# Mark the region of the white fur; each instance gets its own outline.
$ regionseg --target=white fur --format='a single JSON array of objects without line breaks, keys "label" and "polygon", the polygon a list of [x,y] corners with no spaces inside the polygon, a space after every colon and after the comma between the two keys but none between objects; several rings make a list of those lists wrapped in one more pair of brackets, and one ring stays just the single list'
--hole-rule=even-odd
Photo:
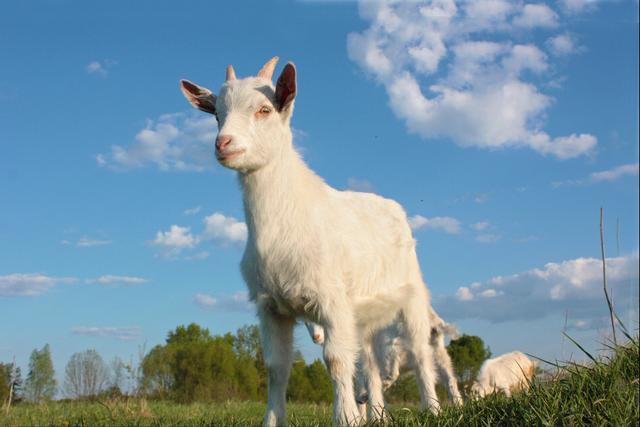
[{"label": "white fur", "polygon": [[531,380],[535,372],[536,363],[528,358],[526,355],[518,351],[514,351],[485,361],[481,368],[476,381],[473,385],[471,391],[476,395],[482,397],[500,390],[507,396],[511,396],[511,392],[528,388]]},{"label": "white fur", "polygon": [[[239,154],[232,158],[219,158],[223,165],[237,171],[243,195],[248,238],[240,269],[248,286],[250,298],[257,306],[268,374],[268,399],[264,425],[273,426],[285,424],[285,395],[292,359],[292,332],[296,317],[322,324],[325,335],[324,356],[334,387],[334,421],[339,424],[357,424],[363,420],[356,407],[353,382],[358,351],[362,348],[370,404],[379,411],[385,407],[376,389],[381,381],[370,355],[372,335],[399,315],[404,319],[404,331],[411,352],[415,359],[423,406],[435,411],[439,409],[434,386],[434,373],[431,348],[428,344],[432,324],[425,312],[430,305],[429,293],[423,281],[415,250],[415,243],[404,211],[398,203],[373,194],[338,190],[331,187],[307,167],[292,145],[292,134],[289,124],[294,104],[280,101],[269,79],[252,77],[226,82],[214,102],[219,125],[219,135],[233,136],[227,150]],[[259,117],[256,112],[266,106],[272,112]],[[292,69],[289,63],[280,78]]]},{"label": "white fur", "polygon": [[[410,358],[402,333],[402,325],[397,321],[375,335],[374,341],[374,351],[379,362],[383,390],[390,388],[399,377],[401,368],[409,364]],[[454,404],[458,405],[462,404],[462,398],[457,386],[457,382],[450,357],[445,347],[445,336],[455,339],[459,336],[459,332],[455,326],[445,322],[431,307],[429,311],[432,326],[430,340],[429,342],[434,352],[434,360],[439,372],[439,378],[444,381],[451,399]],[[324,331],[322,327],[312,322],[304,322],[314,343],[322,345],[324,338]],[[362,372],[358,372],[356,396],[359,405],[366,405],[367,392]]]},{"label": "white fur", "polygon": [[[457,380],[453,369],[452,362],[445,345],[445,335],[455,340],[459,335],[457,328],[441,319],[431,307],[429,313],[432,327],[429,342],[433,350],[434,361],[439,373],[439,379],[445,383],[449,396],[454,404],[458,405],[462,404],[462,398],[457,385]],[[410,358],[407,347],[400,330],[402,325],[387,328],[384,332],[386,334],[379,337],[376,348],[382,362],[383,380],[384,391],[395,383],[400,374],[401,367],[408,365]]]},{"label": "white fur", "polygon": [[322,345],[324,344],[324,329],[319,325],[313,322],[305,321],[305,325],[312,340],[315,344]]}]

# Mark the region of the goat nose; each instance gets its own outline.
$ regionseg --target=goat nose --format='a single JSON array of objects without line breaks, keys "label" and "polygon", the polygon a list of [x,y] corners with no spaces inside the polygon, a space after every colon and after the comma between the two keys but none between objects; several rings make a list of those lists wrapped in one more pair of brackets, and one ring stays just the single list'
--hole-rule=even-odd
[{"label": "goat nose", "polygon": [[216,144],[215,142],[216,147],[219,151],[223,151],[231,142],[233,138],[229,135],[219,135],[216,140]]}]

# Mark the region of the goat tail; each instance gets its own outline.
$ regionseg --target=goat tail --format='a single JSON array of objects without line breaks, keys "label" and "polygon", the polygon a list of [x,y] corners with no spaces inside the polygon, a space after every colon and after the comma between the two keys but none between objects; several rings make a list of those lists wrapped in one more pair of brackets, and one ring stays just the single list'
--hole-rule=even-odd
[{"label": "goat tail", "polygon": [[460,332],[458,328],[454,325],[446,322],[444,323],[438,327],[439,332],[443,334],[444,335],[449,336],[450,339],[456,339],[460,337]]},{"label": "goat tail", "polygon": [[460,337],[460,332],[456,326],[445,321],[438,315],[432,307],[430,307],[430,312],[431,322],[432,328],[434,328],[433,332],[439,335],[449,336],[450,339],[456,339]]}]

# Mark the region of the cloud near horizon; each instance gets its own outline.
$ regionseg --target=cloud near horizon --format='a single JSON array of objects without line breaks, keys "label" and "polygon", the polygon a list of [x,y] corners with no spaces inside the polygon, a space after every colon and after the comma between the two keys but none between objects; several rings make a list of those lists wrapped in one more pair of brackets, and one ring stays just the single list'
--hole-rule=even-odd
[{"label": "cloud near horizon", "polygon": [[86,335],[100,337],[114,338],[123,341],[129,341],[134,340],[140,337],[142,333],[141,328],[136,326],[134,327],[87,327],[81,326],[72,328],[72,332],[77,335]]},{"label": "cloud near horizon", "polygon": [[73,277],[53,277],[38,273],[28,273],[26,274],[17,273],[0,276],[0,297],[33,297],[41,295],[47,292],[59,283],[67,284],[77,283],[78,279]]},{"label": "cloud near horizon", "polygon": [[133,285],[148,283],[148,279],[140,277],[130,276],[104,275],[97,278],[89,279],[85,280],[85,283],[91,284],[110,285],[116,284]]},{"label": "cloud near horizon", "polygon": [[202,309],[211,311],[219,309],[225,311],[254,312],[254,305],[249,300],[248,294],[245,290],[231,294],[229,294],[216,297],[203,293],[197,293],[192,301]]},{"label": "cloud near horizon", "polygon": [[74,284],[82,282],[86,284],[115,285],[133,285],[147,283],[149,279],[133,276],[103,275],[97,278],[92,278],[81,280],[75,277],[57,277],[49,276],[39,273],[15,273],[12,274],[0,276],[0,297],[35,297],[43,295],[59,284]]},{"label": "cloud near horizon", "polygon": [[[521,273],[505,276],[497,276],[483,282],[475,282],[468,285],[459,287],[454,295],[434,297],[434,305],[443,318],[457,319],[474,318],[481,319],[496,323],[514,320],[530,320],[539,319],[554,314],[561,315],[567,309],[574,322],[578,322],[583,326],[601,324],[600,318],[606,317],[607,310],[602,288],[602,265],[600,259],[590,258],[578,258],[571,260],[548,263],[541,268],[535,268]],[[625,256],[606,259],[607,280],[617,313],[623,318],[637,317],[638,311],[639,262],[638,253]],[[634,328],[638,325],[626,325]]]},{"label": "cloud near horizon", "polygon": [[552,185],[555,188],[566,186],[574,186],[595,184],[604,183],[608,183],[616,181],[626,177],[638,176],[640,171],[640,167],[639,163],[632,163],[617,166],[607,170],[599,171],[590,173],[587,178],[553,182]]},{"label": "cloud near horizon", "polygon": [[[361,17],[371,25],[365,31],[349,33],[347,40],[348,57],[386,88],[391,108],[398,117],[404,121],[409,131],[426,139],[446,138],[460,146],[493,149],[512,147],[528,147],[543,155],[550,155],[559,159],[569,159],[593,153],[598,139],[590,134],[577,132],[567,135],[553,137],[543,130],[544,117],[553,101],[552,97],[543,93],[541,89],[552,68],[548,55],[521,35],[535,30],[550,32],[552,37],[558,37],[562,23],[558,13],[544,3],[526,4],[504,0],[479,0],[471,2],[448,0],[439,0],[431,2],[383,2],[361,1],[358,6]],[[557,39],[549,44],[554,53],[569,50],[568,39]]]}]

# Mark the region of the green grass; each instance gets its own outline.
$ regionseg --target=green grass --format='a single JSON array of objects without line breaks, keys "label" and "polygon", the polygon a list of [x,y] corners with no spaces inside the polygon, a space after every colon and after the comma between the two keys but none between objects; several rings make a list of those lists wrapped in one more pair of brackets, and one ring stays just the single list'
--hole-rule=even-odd
[{"label": "green grass", "polygon": [[[639,347],[637,338],[626,345],[613,349],[611,357],[593,360],[587,367],[569,364],[559,367],[557,376],[550,381],[533,383],[529,392],[516,394],[510,398],[498,394],[478,401],[469,401],[462,408],[445,407],[439,416],[396,406],[391,408],[391,426],[420,426],[572,426],[593,425],[638,426],[640,415],[640,366]],[[19,404],[7,414],[0,415],[0,426],[236,426],[259,425],[266,406],[262,403],[240,402],[182,405],[164,402],[147,402],[142,399],[100,402],[56,402],[40,405]],[[289,404],[287,408],[291,426],[331,426],[331,408],[323,405]]]},{"label": "green grass", "polygon": [[[265,410],[265,404],[253,402],[197,403],[186,405],[164,402],[148,402],[144,400],[132,399],[128,401],[83,402],[65,401],[39,405],[23,404],[15,406],[8,417],[0,416],[0,426],[117,426],[244,426],[259,425]],[[331,415],[331,408],[325,405],[297,404],[289,404],[288,408],[290,421],[298,425],[330,425]]]}]

